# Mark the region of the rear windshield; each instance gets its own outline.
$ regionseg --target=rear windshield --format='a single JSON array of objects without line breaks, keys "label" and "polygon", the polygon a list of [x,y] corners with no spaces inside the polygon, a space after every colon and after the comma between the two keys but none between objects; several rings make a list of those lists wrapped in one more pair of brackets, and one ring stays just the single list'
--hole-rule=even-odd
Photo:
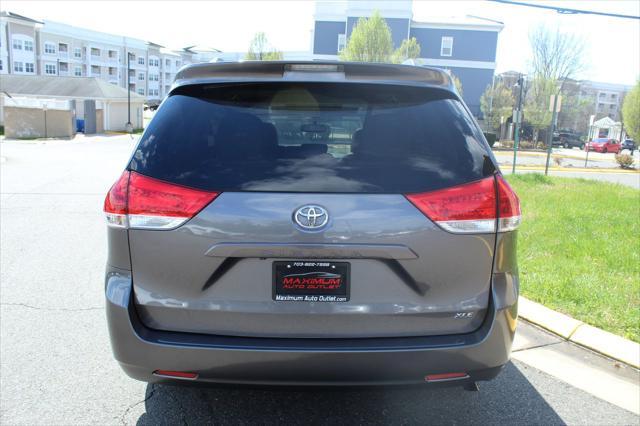
[{"label": "rear windshield", "polygon": [[492,172],[492,165],[476,125],[459,101],[446,91],[402,86],[339,83],[329,84],[271,84],[199,85],[180,88],[164,101],[142,137],[128,168],[148,176],[183,185],[215,191],[406,193],[426,191],[476,180]]}]

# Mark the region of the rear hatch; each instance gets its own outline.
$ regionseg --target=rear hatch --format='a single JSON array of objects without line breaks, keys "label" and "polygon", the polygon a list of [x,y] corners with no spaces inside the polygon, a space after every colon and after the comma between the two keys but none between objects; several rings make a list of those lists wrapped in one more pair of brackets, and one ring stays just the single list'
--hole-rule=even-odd
[{"label": "rear hatch", "polygon": [[497,221],[495,169],[475,123],[455,94],[436,88],[346,83],[259,83],[194,85],[177,88],[162,104],[137,147],[121,185],[127,188],[129,239],[136,309],[145,325],[155,329],[237,336],[333,338],[440,335],[471,332],[482,323],[488,306]]}]

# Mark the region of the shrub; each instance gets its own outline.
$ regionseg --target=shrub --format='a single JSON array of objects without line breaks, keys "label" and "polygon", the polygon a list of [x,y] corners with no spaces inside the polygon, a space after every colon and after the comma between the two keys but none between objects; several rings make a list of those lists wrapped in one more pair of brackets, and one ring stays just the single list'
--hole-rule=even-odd
[{"label": "shrub", "polygon": [[617,163],[618,163],[621,168],[626,169],[631,168],[634,162],[634,158],[631,155],[627,154],[616,154],[615,158]]},{"label": "shrub", "polygon": [[513,148],[514,142],[513,140],[501,140],[500,142],[500,146],[504,148]]}]

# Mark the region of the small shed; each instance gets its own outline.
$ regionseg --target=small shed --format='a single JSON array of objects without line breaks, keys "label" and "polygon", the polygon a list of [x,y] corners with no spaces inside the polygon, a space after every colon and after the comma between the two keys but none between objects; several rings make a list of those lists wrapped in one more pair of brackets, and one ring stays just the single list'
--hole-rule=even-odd
[{"label": "small shed", "polygon": [[620,122],[616,122],[609,117],[606,116],[594,122],[590,127],[589,136],[589,140],[596,138],[608,138],[612,139],[621,140],[622,125]]},{"label": "small shed", "polygon": [[0,77],[0,124],[4,124],[4,107],[27,107],[36,108],[55,104],[60,105],[66,103],[77,119],[84,119],[84,101],[88,100],[96,102],[96,115],[99,121],[98,128],[108,131],[125,131],[128,118],[128,95],[130,95],[131,115],[132,128],[143,128],[143,109],[145,98],[133,92],[129,94],[126,89],[97,78],[54,76],[38,76],[5,74]]}]

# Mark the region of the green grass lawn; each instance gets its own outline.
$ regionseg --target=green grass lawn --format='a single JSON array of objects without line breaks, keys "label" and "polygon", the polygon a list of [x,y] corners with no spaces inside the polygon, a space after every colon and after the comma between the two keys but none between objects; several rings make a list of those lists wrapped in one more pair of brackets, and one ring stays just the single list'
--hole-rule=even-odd
[{"label": "green grass lawn", "polygon": [[636,341],[640,343],[640,190],[594,180],[548,177],[538,174],[524,174],[506,177],[520,197],[523,214],[523,222],[519,230],[518,255],[522,295],[592,325]]}]

